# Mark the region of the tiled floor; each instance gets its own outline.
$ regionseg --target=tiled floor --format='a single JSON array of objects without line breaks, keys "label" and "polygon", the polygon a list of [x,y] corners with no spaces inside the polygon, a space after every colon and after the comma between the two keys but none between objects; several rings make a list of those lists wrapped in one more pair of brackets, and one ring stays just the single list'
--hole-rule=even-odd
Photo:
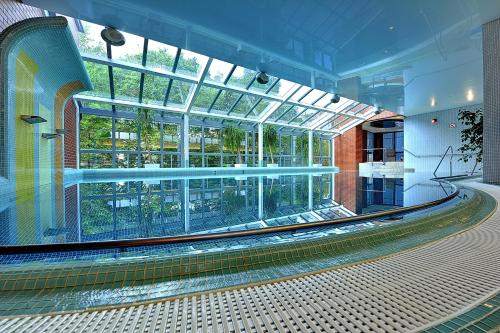
[{"label": "tiled floor", "polygon": [[[160,332],[169,331],[232,332],[249,331],[268,332],[274,331],[309,332],[365,332],[374,331],[401,332],[428,329],[433,332],[444,332],[456,330],[479,332],[498,328],[498,301],[494,297],[500,290],[500,212],[496,211],[488,220],[472,229],[414,250],[394,255],[375,261],[304,276],[275,283],[263,284],[259,286],[208,292],[190,296],[167,299],[159,301],[106,309],[48,315],[8,318],[0,319],[0,332],[56,332],[79,331],[120,332]],[[500,199],[500,187],[476,183],[472,185]]]}]

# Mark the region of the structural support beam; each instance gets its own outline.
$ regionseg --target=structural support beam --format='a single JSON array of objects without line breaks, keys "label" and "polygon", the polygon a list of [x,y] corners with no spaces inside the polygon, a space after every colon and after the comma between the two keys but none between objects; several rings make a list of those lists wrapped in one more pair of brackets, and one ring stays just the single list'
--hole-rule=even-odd
[{"label": "structural support beam", "polygon": [[263,196],[263,176],[259,176],[258,179],[258,219],[261,220],[263,219]]},{"label": "structural support beam", "polygon": [[182,118],[181,131],[181,152],[182,150],[181,159],[181,167],[188,168],[189,166],[189,116],[188,114],[184,114]]},{"label": "structural support beam", "polygon": [[258,166],[261,167],[263,166],[263,125],[264,124],[260,123],[258,125]]}]

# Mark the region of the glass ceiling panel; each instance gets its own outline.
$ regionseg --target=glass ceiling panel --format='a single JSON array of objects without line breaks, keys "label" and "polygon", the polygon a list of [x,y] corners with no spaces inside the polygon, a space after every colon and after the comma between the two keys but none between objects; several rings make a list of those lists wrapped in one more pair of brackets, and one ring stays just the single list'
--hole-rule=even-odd
[{"label": "glass ceiling panel", "polygon": [[294,119],[293,118],[290,122],[290,124],[299,125],[301,124],[308,119],[312,117],[314,118],[318,114],[319,114],[317,110],[309,109],[308,109],[301,113],[300,114],[300,115]]},{"label": "glass ceiling panel", "polygon": [[253,119],[257,118],[258,117],[265,111],[270,107],[272,102],[268,100],[264,100],[263,98],[257,105],[247,117]]},{"label": "glass ceiling panel", "polygon": [[[269,82],[266,84],[261,84],[256,81],[252,84],[249,90],[259,92],[265,92],[279,79],[275,77],[268,75],[269,77]],[[275,85],[269,93],[269,94],[274,95],[278,94],[280,89],[280,85],[281,81]]]},{"label": "glass ceiling panel", "polygon": [[293,105],[286,103],[282,105],[278,108],[278,109],[274,111],[268,119],[271,121],[277,121],[275,120],[279,118]]},{"label": "glass ceiling panel", "polygon": [[276,119],[277,122],[286,124],[297,116],[305,110],[305,107],[293,106],[290,110],[281,115],[281,117]]},{"label": "glass ceiling panel", "polygon": [[[316,101],[323,95],[325,94],[325,92],[315,89],[306,96],[301,102],[307,104],[312,104]],[[322,104],[317,104],[320,105]]]},{"label": "glass ceiling panel", "polygon": [[306,86],[302,86],[291,98],[291,100],[296,101],[297,101],[304,96],[307,92],[311,90],[311,88]]},{"label": "glass ceiling panel", "polygon": [[[256,71],[237,66],[228,81],[228,85],[243,88],[249,87],[250,92],[264,93],[272,86],[269,96],[285,99],[295,90],[289,100],[327,108],[334,111],[344,110],[350,114],[368,115],[374,109],[370,107],[363,110],[364,104],[351,108],[353,101],[342,97],[339,103],[330,103],[332,94],[288,81],[270,75],[268,84],[259,84],[255,79]],[[207,111],[218,95],[211,112],[238,117],[245,117],[253,121],[277,106],[281,102],[223,89],[219,95],[219,89],[202,85],[194,100],[193,110]],[[335,126],[345,127],[358,121],[358,119],[346,121],[346,116],[335,115],[286,103],[269,115],[268,120],[285,125],[301,125],[307,127],[322,125],[323,128]],[[137,102],[139,98],[141,72],[113,67],[115,98]],[[153,69],[172,72],[178,48],[153,40],[149,40],[146,61],[146,66]],[[106,57],[106,45],[100,35],[102,26],[82,21],[84,32],[80,34],[78,43],[81,53]],[[123,32],[126,40],[125,46],[112,47],[112,58],[135,64],[142,64],[144,41],[142,37]],[[145,74],[142,101],[147,104],[163,105],[170,79],[156,75]],[[107,66],[86,61],[85,65],[95,88],[93,91],[82,93],[87,95],[111,98]],[[186,50],[181,50],[176,73],[198,78],[208,61],[208,57]],[[168,97],[167,105],[185,109],[188,98],[195,88],[195,84],[173,79]],[[225,81],[234,65],[214,58],[204,80],[221,83]],[[86,103],[102,109],[104,106],[97,103]],[[335,120],[335,125],[328,122],[330,118]]]},{"label": "glass ceiling panel", "polygon": [[124,32],[122,32],[125,38],[125,44],[121,46],[112,46],[112,58],[116,60],[126,61],[127,62],[140,65],[142,64],[142,58],[144,43],[144,38],[142,37]]},{"label": "glass ceiling panel", "polygon": [[226,90],[224,90],[220,95],[213,107],[212,112],[220,114],[227,114],[230,109],[232,106],[236,101],[240,95],[240,94],[232,91]]},{"label": "glass ceiling panel", "polygon": [[213,60],[210,66],[206,80],[215,81],[213,82],[223,83],[228,74],[233,66],[232,64],[217,59],[213,59]]},{"label": "glass ceiling panel", "polygon": [[81,21],[83,28],[84,32],[79,32],[79,37],[77,42],[80,52],[93,55],[106,57],[106,44],[102,38],[101,39],[100,33],[103,27],[99,25],[84,21]]},{"label": "glass ceiling panel", "polygon": [[327,112],[318,112],[318,113],[311,117],[312,118],[307,119],[307,117],[302,117],[304,118],[303,123],[301,122],[300,126],[311,127],[311,125],[312,125],[322,121],[325,121],[335,115],[332,114]]},{"label": "glass ceiling panel", "polygon": [[148,45],[147,62],[147,66],[156,69],[172,71],[173,66],[177,50],[177,48],[169,45],[158,42],[153,40],[149,40]]},{"label": "glass ceiling panel", "polygon": [[163,105],[164,100],[169,81],[169,79],[162,77],[151,75],[146,74],[144,82],[143,99],[143,103],[161,105]]},{"label": "glass ceiling panel", "polygon": [[137,102],[139,97],[140,77],[141,76],[139,72],[113,67],[113,75],[115,94],[115,98],[118,99],[127,100]]},{"label": "glass ceiling panel", "polygon": [[180,73],[194,77],[197,77],[201,72],[201,71],[208,61],[208,57],[183,49],[181,53],[176,73]]},{"label": "glass ceiling panel", "polygon": [[329,108],[332,103],[331,104],[331,99],[333,96],[333,94],[329,93],[328,93],[319,100],[315,105],[321,107],[325,107]]},{"label": "glass ceiling panel", "polygon": [[167,106],[182,107],[186,106],[187,99],[191,92],[194,88],[194,84],[189,83],[182,81],[177,80],[173,80],[172,85],[167,104]]},{"label": "glass ceiling panel", "polygon": [[246,88],[248,84],[252,81],[256,74],[256,72],[252,70],[247,69],[240,66],[237,66],[228,82],[228,85],[238,86],[239,87]]},{"label": "glass ceiling panel", "polygon": [[[296,88],[298,85],[298,84],[293,82],[281,79],[279,83],[279,89],[277,93],[276,92],[276,96],[281,97],[285,97],[291,90]],[[269,93],[274,95],[275,94],[274,89]]]},{"label": "glass ceiling panel", "polygon": [[195,98],[193,105],[193,109],[197,110],[198,111],[207,111],[217,94],[219,90],[220,89],[204,86],[202,86],[199,91],[196,97]]},{"label": "glass ceiling panel", "polygon": [[94,90],[90,90],[88,91],[82,92],[82,94],[101,97],[110,98],[110,90],[108,70],[107,66],[95,63],[84,61],[85,67],[90,77],[93,78],[92,83],[94,86]]},{"label": "glass ceiling panel", "polygon": [[260,98],[258,97],[248,95],[244,95],[236,105],[231,114],[236,114],[240,116],[244,116],[249,112],[252,107]]}]

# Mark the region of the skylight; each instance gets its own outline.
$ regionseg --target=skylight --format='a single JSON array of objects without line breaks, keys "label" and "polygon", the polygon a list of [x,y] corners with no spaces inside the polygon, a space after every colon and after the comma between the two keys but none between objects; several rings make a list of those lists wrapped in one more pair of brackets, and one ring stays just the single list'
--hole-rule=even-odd
[{"label": "skylight", "polygon": [[[126,44],[120,47],[112,46],[109,55],[105,43],[100,36],[101,26],[83,21],[84,32],[80,34],[78,44],[87,69],[95,87],[94,91],[75,96],[79,102],[89,106],[96,105],[113,105],[114,110],[128,107],[150,109],[174,114],[195,112],[199,116],[203,115],[224,121],[234,120],[255,123],[274,123],[284,127],[307,130],[311,129],[328,134],[337,135],[368,118],[373,112],[372,108],[342,97],[338,103],[330,102],[333,94],[269,75],[269,82],[260,85],[255,78],[256,71],[166,44],[124,32]],[[352,110],[358,104],[365,107]]]}]

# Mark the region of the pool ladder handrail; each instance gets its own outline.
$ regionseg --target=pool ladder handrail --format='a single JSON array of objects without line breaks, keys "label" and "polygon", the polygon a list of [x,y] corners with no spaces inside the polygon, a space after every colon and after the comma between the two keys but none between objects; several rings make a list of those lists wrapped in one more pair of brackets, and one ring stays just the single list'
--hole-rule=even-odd
[{"label": "pool ladder handrail", "polygon": [[433,173],[434,177],[438,178],[436,174],[444,159],[447,155],[450,150],[451,152],[449,164],[450,172],[449,176],[452,177],[453,173],[453,166],[452,161],[453,163],[453,157],[454,153],[453,148],[451,145],[449,145],[442,156],[438,164]]}]

